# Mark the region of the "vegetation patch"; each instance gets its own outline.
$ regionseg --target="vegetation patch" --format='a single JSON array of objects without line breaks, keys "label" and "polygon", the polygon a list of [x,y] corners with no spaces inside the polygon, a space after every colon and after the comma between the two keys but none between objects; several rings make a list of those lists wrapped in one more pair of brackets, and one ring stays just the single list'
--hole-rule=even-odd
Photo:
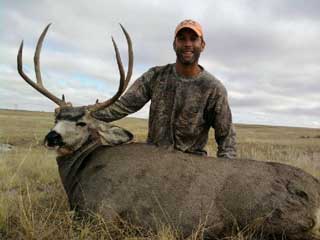
[{"label": "vegetation patch", "polygon": [[320,135],[316,135],[314,136],[302,136],[300,137],[304,139],[313,138],[320,138]]}]

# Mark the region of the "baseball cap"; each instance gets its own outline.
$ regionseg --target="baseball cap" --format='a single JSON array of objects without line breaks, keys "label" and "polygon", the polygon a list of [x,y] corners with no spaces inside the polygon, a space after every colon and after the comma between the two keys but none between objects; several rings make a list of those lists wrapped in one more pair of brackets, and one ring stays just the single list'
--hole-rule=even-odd
[{"label": "baseball cap", "polygon": [[178,24],[175,30],[175,37],[179,31],[184,28],[189,28],[193,30],[198,36],[203,38],[203,33],[201,25],[197,22],[193,20],[189,19],[185,19],[187,20],[184,20]]}]

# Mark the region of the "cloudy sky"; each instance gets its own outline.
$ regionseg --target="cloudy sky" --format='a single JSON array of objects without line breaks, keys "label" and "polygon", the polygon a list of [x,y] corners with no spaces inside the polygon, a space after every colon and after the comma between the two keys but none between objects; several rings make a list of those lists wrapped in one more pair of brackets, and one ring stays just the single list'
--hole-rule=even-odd
[{"label": "cloudy sky", "polygon": [[[118,23],[122,23],[130,34],[133,41],[135,58],[133,80],[137,78],[150,67],[175,62],[175,55],[172,48],[173,34],[176,25],[183,19],[191,18],[200,22],[203,27],[207,46],[200,59],[200,64],[223,82],[227,89],[235,123],[296,126],[320,128],[320,0],[201,0],[195,1],[181,0],[119,0],[115,1],[99,0],[71,0],[67,1],[59,0],[52,1],[46,0],[0,0],[0,60],[0,108],[53,111],[55,105],[24,82],[16,71],[16,57],[20,41],[24,40],[24,58],[25,70],[34,80],[33,61],[33,54],[38,37],[48,23],[52,23],[46,38],[41,55],[41,68],[45,86],[58,97],[65,93],[65,97],[75,105],[85,105],[93,103],[97,98],[106,99],[115,93],[119,78],[110,36],[115,38],[121,51],[123,62],[127,62],[127,46]],[[140,117],[148,117],[148,105],[133,116]]]}]

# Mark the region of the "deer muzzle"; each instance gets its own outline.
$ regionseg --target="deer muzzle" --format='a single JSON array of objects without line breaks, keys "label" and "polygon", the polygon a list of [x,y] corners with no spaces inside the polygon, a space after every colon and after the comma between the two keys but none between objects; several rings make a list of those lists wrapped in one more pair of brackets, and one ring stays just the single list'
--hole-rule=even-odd
[{"label": "deer muzzle", "polygon": [[62,138],[62,136],[60,134],[53,130],[54,131],[51,131],[46,135],[44,140],[45,146],[50,147],[60,147],[64,145]]}]

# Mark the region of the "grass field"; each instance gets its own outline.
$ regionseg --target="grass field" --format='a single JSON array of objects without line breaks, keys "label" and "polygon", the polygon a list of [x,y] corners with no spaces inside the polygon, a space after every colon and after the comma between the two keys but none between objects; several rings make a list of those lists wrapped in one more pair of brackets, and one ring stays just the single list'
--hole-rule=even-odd
[{"label": "grass field", "polygon": [[[10,151],[0,151],[0,239],[141,239],[156,239],[163,240],[174,239],[174,231],[165,228],[155,234],[150,233],[149,238],[139,238],[139,233],[134,229],[127,227],[120,228],[106,223],[98,219],[93,222],[73,222],[73,212],[69,211],[66,196],[61,185],[55,160],[55,153],[47,150],[42,146],[43,138],[53,125],[53,113],[20,111],[0,110],[0,144],[10,144],[15,147]],[[246,158],[282,162],[302,168],[316,177],[320,179],[320,129],[295,128],[246,125],[236,125],[238,149],[238,158]],[[136,141],[145,141],[147,130],[147,120],[129,118],[118,121],[114,124],[124,127],[134,133]],[[216,146],[214,142],[212,131],[207,149],[210,155],[214,156],[216,152]],[[243,239],[241,233],[229,239]]]}]

